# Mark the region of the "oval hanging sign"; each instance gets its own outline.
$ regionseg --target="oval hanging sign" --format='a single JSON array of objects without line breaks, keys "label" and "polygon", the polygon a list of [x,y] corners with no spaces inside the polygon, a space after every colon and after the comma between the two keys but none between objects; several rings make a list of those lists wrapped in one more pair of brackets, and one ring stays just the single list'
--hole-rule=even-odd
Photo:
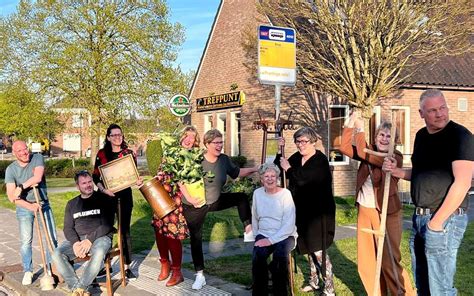
[{"label": "oval hanging sign", "polygon": [[186,116],[191,110],[191,105],[189,99],[183,95],[174,95],[170,100],[168,104],[168,106],[172,114],[176,116],[181,117]]}]

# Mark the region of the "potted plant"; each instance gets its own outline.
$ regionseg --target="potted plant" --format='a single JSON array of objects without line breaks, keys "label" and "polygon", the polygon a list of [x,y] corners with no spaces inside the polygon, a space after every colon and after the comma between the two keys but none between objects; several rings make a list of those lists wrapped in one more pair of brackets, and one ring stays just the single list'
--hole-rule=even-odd
[{"label": "potted plant", "polygon": [[183,183],[190,195],[198,199],[200,207],[206,203],[205,199],[204,178],[213,178],[212,173],[204,171],[201,164],[204,158],[204,150],[197,147],[187,149],[181,146],[176,135],[168,133],[164,133],[160,135],[163,154],[160,170],[170,175],[170,181],[175,184],[179,182]]}]

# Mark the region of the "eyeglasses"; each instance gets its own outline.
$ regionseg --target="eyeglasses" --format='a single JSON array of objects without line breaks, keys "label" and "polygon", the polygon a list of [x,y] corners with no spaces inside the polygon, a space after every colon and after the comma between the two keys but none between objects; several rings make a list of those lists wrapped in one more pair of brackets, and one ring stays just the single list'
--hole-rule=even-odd
[{"label": "eyeglasses", "polygon": [[109,136],[109,137],[114,138],[119,138],[123,136],[122,134],[112,134],[110,135]]},{"label": "eyeglasses", "polygon": [[308,140],[296,140],[295,143],[297,145],[305,145],[309,143],[310,142],[312,141]]},{"label": "eyeglasses", "polygon": [[209,142],[215,145],[223,145],[224,142],[222,141],[216,141],[212,142]]}]

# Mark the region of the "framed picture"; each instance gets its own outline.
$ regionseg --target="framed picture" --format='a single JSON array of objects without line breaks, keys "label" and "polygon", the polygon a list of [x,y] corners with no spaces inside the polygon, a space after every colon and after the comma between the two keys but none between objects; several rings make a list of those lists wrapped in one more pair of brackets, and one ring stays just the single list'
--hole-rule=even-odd
[{"label": "framed picture", "polygon": [[103,165],[99,166],[99,170],[105,187],[115,193],[121,190],[129,187],[135,184],[139,177],[138,171],[133,158],[132,154],[128,154],[128,155],[109,162]]}]

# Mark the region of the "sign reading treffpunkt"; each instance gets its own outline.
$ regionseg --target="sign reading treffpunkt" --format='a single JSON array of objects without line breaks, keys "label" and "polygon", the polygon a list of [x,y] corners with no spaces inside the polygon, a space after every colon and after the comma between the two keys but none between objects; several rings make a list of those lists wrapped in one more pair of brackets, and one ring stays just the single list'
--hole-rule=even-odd
[{"label": "sign reading treffpunkt", "polygon": [[228,108],[239,107],[243,105],[245,101],[245,96],[244,92],[240,91],[210,96],[196,99],[196,106],[197,112],[201,112],[213,110],[224,109]]}]

